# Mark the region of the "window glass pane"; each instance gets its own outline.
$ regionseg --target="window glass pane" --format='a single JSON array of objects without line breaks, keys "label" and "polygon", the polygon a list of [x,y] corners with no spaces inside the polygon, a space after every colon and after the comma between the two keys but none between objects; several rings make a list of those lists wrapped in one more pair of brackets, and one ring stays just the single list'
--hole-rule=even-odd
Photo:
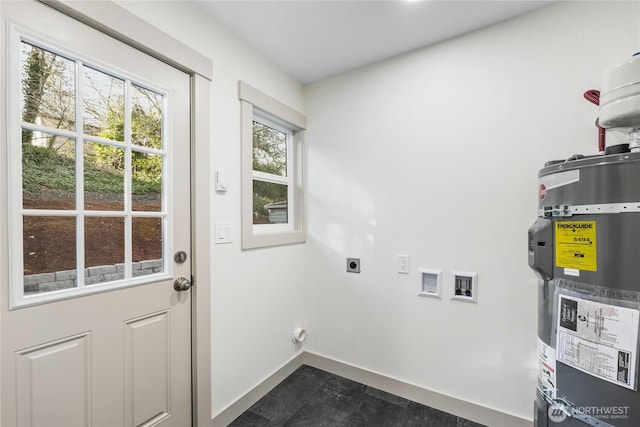
[{"label": "window glass pane", "polygon": [[132,84],[132,116],[131,120],[132,132],[132,143],[149,148],[162,149],[162,110],[163,96],[138,86]]},{"label": "window glass pane", "polygon": [[255,180],[253,182],[253,205],[254,209],[253,216],[253,224],[273,224],[288,223],[288,202],[287,185],[278,184]]},{"label": "window glass pane", "polygon": [[76,287],[76,217],[23,216],[23,251],[24,291],[25,295],[46,292],[61,289]]},{"label": "window glass pane", "polygon": [[287,134],[259,123],[253,120],[253,170],[281,176],[287,176]]},{"label": "window glass pane", "polygon": [[118,141],[124,141],[124,82],[120,79],[85,66],[83,70],[84,81],[83,79],[84,133]]},{"label": "window glass pane", "polygon": [[[21,102],[22,120],[28,123],[60,129],[66,129],[73,130],[75,125],[75,62],[22,41],[21,46]],[[23,136],[23,141],[28,142],[32,137],[30,131],[24,131]]]},{"label": "window glass pane", "polygon": [[85,209],[90,210],[124,210],[124,151],[123,149],[103,144],[89,142],[85,144],[84,151],[84,181]]},{"label": "window glass pane", "polygon": [[[23,205],[24,209],[75,209],[75,189],[76,185],[75,172],[75,140],[50,134],[23,130],[22,153],[22,173]],[[25,142],[26,133],[28,137]]]},{"label": "window glass pane", "polygon": [[124,279],[124,218],[120,217],[85,217],[85,285],[90,285]]},{"label": "window glass pane", "polygon": [[133,276],[142,276],[163,272],[163,233],[162,218],[148,218],[134,217],[132,220],[132,229],[133,243],[132,247],[133,267]]},{"label": "window glass pane", "polygon": [[155,155],[132,151],[132,188],[133,210],[138,211],[161,211],[162,182],[163,156]]}]

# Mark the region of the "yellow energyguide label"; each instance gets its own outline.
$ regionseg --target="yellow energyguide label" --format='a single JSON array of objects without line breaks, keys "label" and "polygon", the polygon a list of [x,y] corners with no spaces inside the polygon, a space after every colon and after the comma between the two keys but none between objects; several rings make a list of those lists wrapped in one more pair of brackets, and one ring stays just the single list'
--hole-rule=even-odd
[{"label": "yellow energyguide label", "polygon": [[555,262],[557,267],[589,271],[597,271],[596,226],[596,221],[558,221],[555,225]]}]

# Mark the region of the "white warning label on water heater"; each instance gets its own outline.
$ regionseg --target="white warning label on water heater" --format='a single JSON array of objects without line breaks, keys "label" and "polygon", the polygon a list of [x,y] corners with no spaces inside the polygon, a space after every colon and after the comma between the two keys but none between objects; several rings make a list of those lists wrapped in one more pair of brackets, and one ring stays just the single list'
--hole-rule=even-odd
[{"label": "white warning label on water heater", "polygon": [[537,386],[541,393],[554,399],[556,398],[556,360],[555,349],[547,344],[538,337],[538,357]]},{"label": "white warning label on water heater", "polygon": [[584,372],[610,382],[633,390],[637,390],[636,366],[640,310],[600,303],[565,295],[559,295],[556,352],[557,360]]}]

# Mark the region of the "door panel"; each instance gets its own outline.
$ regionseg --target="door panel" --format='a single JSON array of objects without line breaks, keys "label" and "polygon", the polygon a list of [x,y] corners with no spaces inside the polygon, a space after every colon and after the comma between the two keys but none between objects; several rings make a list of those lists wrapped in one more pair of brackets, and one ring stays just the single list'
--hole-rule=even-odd
[{"label": "door panel", "polygon": [[169,312],[165,311],[129,321],[125,323],[125,344],[124,348],[125,370],[125,426],[138,426],[151,420],[156,421],[162,419],[170,414],[169,402],[170,382],[170,345]]},{"label": "door panel", "polygon": [[90,403],[91,387],[90,366],[91,362],[90,351],[90,334],[83,334],[58,341],[23,350],[16,353],[16,372],[18,393],[17,410],[18,414],[17,423],[24,426],[39,425],[66,426],[91,425],[91,407]]},{"label": "door panel", "polygon": [[[2,185],[0,192],[0,266],[4,267],[0,277],[1,346],[0,363],[1,385],[1,426],[191,426],[191,291],[174,291],[173,282],[176,277],[190,278],[190,157],[189,76],[37,2],[0,2],[3,29],[2,76],[7,104],[0,158]],[[58,104],[40,105],[32,116],[25,116],[19,61],[25,42],[61,57],[58,65],[66,77],[59,81]],[[22,184],[30,177],[30,156],[43,150],[23,146],[41,138],[67,168],[45,178],[31,170],[38,192]],[[113,194],[92,188],[89,183],[99,171],[99,154],[113,160]],[[123,109],[122,119],[113,130],[104,118]],[[52,189],[52,179],[71,177],[75,184]],[[179,250],[187,252],[187,263],[176,264],[171,255]],[[94,90],[108,89],[109,96],[94,95],[82,82],[92,82]],[[149,193],[138,188],[153,185]],[[155,170],[158,176],[149,178],[148,172]],[[161,120],[149,120],[156,113]]]}]

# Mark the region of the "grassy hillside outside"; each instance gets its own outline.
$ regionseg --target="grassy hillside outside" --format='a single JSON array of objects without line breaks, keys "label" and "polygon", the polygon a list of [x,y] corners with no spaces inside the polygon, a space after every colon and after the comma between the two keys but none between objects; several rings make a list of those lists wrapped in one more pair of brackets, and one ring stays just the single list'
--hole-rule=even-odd
[{"label": "grassy hillside outside", "polygon": [[[75,159],[71,155],[44,147],[35,146],[30,144],[23,144],[22,174],[23,182],[23,191],[35,194],[44,188],[74,193],[76,188],[75,171]],[[121,171],[111,170],[92,161],[84,161],[84,190],[90,192],[120,194],[124,194],[124,178]],[[132,194],[141,195],[161,192],[161,180],[145,180],[132,178]]]}]

